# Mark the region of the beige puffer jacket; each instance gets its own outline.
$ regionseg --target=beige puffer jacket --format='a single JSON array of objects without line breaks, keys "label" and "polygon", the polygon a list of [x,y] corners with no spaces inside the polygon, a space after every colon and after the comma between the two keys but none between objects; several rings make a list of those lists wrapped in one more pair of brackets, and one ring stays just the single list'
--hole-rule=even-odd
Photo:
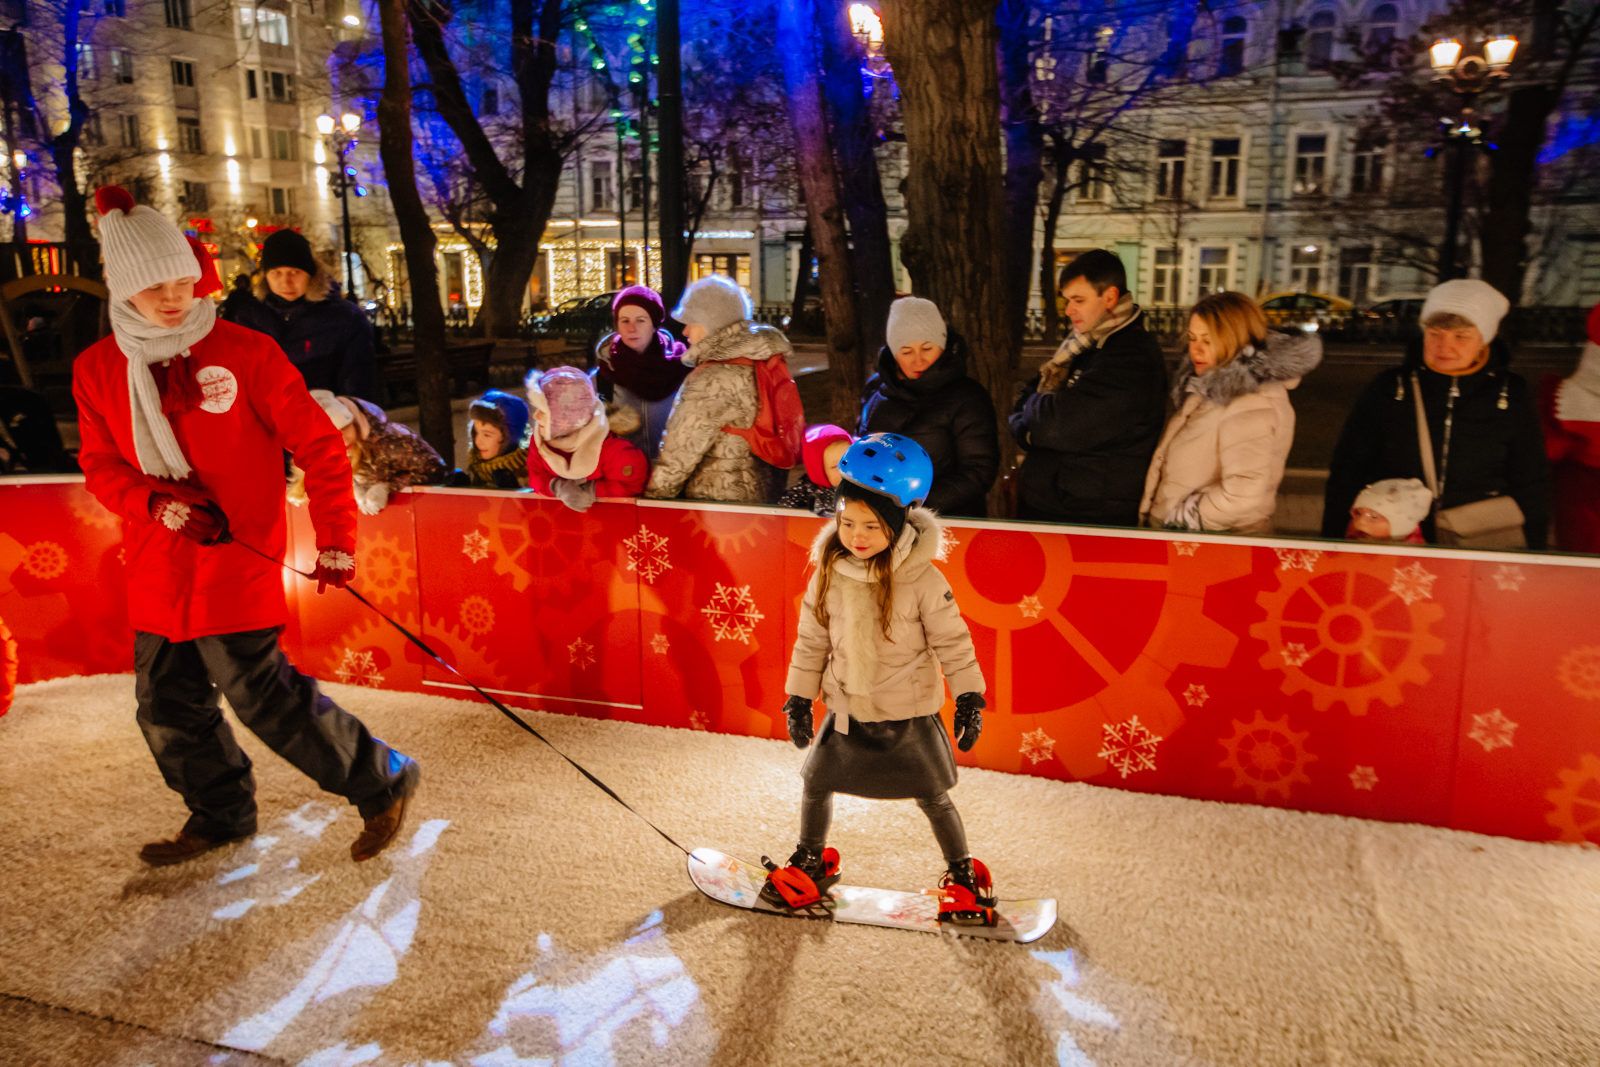
[{"label": "beige puffer jacket", "polygon": [[723,430],[723,426],[751,427],[759,407],[755,367],[728,364],[739,357],[761,362],[775,355],[791,356],[793,348],[776,328],[741,320],[705,337],[686,351],[681,361],[694,367],[677,393],[645,495],[651,498],[685,498],[744,503],[768,503],[774,495],[774,470],[755,458],[746,439]]},{"label": "beige puffer jacket", "polygon": [[1149,468],[1140,511],[1142,524],[1200,530],[1258,534],[1271,532],[1277,492],[1294,435],[1295,417],[1288,393],[1321,359],[1321,339],[1307,334],[1272,333],[1261,346],[1251,346],[1227,364],[1197,378],[1186,359],[1173,389],[1180,408],[1168,421]]},{"label": "beige puffer jacket", "polygon": [[[946,579],[933,562],[943,554],[940,527],[934,512],[915,507],[894,547],[891,642],[879,628],[877,602],[866,566],[852,557],[837,560],[828,598],[829,626],[825,629],[814,615],[819,577],[814,572],[805,595],[786,685],[786,693],[814,700],[820,694],[834,716],[836,730],[848,734],[849,721],[892,721],[937,713],[945,702],[944,679],[954,694],[985,691],[985,682],[969,631]],[[812,564],[819,562],[824,545],[836,535],[837,523],[827,522],[812,546]]]}]

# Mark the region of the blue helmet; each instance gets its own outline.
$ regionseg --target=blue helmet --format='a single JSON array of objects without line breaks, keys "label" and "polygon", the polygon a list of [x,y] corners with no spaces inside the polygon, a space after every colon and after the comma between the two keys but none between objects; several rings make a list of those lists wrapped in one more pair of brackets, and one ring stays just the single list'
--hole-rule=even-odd
[{"label": "blue helmet", "polygon": [[923,447],[910,437],[893,433],[877,433],[862,437],[851,445],[838,463],[842,478],[860,487],[887,496],[903,508],[924,503],[931,488],[934,472],[932,461]]}]

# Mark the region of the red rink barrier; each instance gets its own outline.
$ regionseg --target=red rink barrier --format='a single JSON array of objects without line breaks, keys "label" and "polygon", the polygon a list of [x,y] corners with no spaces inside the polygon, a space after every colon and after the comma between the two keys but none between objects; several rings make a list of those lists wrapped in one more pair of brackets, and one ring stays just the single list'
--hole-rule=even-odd
[{"label": "red rink barrier", "polygon": [[[1073,528],[951,522],[945,572],[970,623],[990,686],[983,738],[959,763],[1134,790],[1430,824],[1533,840],[1600,841],[1600,560]],[[437,489],[398,494],[380,516],[360,519],[357,588],[509,705],[778,739],[785,736],[782,686],[817,518],[794,512],[649,501],[602,502],[583,515],[527,495]],[[0,480],[0,618],[15,637],[20,680],[131,670],[116,521],[73,479]],[[294,617],[284,642],[299,665],[323,679],[460,696],[463,689],[349,596],[324,595],[286,574]],[[309,570],[313,548],[307,514],[291,508],[291,564]]]}]

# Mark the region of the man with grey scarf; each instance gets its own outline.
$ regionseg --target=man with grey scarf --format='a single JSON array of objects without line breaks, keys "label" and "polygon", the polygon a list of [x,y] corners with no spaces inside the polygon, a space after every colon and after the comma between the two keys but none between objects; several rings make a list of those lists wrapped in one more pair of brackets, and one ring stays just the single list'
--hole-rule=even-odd
[{"label": "man with grey scarf", "polygon": [[1027,454],[1019,476],[1018,518],[1092,525],[1135,526],[1146,474],[1166,417],[1167,370],[1157,339],[1144,328],[1141,309],[1130,297],[1124,266],[1115,254],[1098,248],[1080,255],[1062,270],[1059,287],[1073,330],[1036,378],[1026,384],[1007,423],[1018,444]]}]

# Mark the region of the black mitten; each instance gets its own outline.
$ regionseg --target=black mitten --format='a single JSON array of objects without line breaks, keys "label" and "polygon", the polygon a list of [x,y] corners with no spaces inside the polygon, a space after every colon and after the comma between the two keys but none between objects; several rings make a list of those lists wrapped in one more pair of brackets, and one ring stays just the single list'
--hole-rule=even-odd
[{"label": "black mitten", "polygon": [[983,695],[974,691],[957,695],[954,724],[958,748],[963,752],[970,751],[979,738],[982,728],[982,710],[987,706]]},{"label": "black mitten", "polygon": [[797,748],[805,749],[810,743],[814,734],[812,700],[806,698],[790,695],[786,701],[783,708],[788,720],[788,728],[791,739]]}]

